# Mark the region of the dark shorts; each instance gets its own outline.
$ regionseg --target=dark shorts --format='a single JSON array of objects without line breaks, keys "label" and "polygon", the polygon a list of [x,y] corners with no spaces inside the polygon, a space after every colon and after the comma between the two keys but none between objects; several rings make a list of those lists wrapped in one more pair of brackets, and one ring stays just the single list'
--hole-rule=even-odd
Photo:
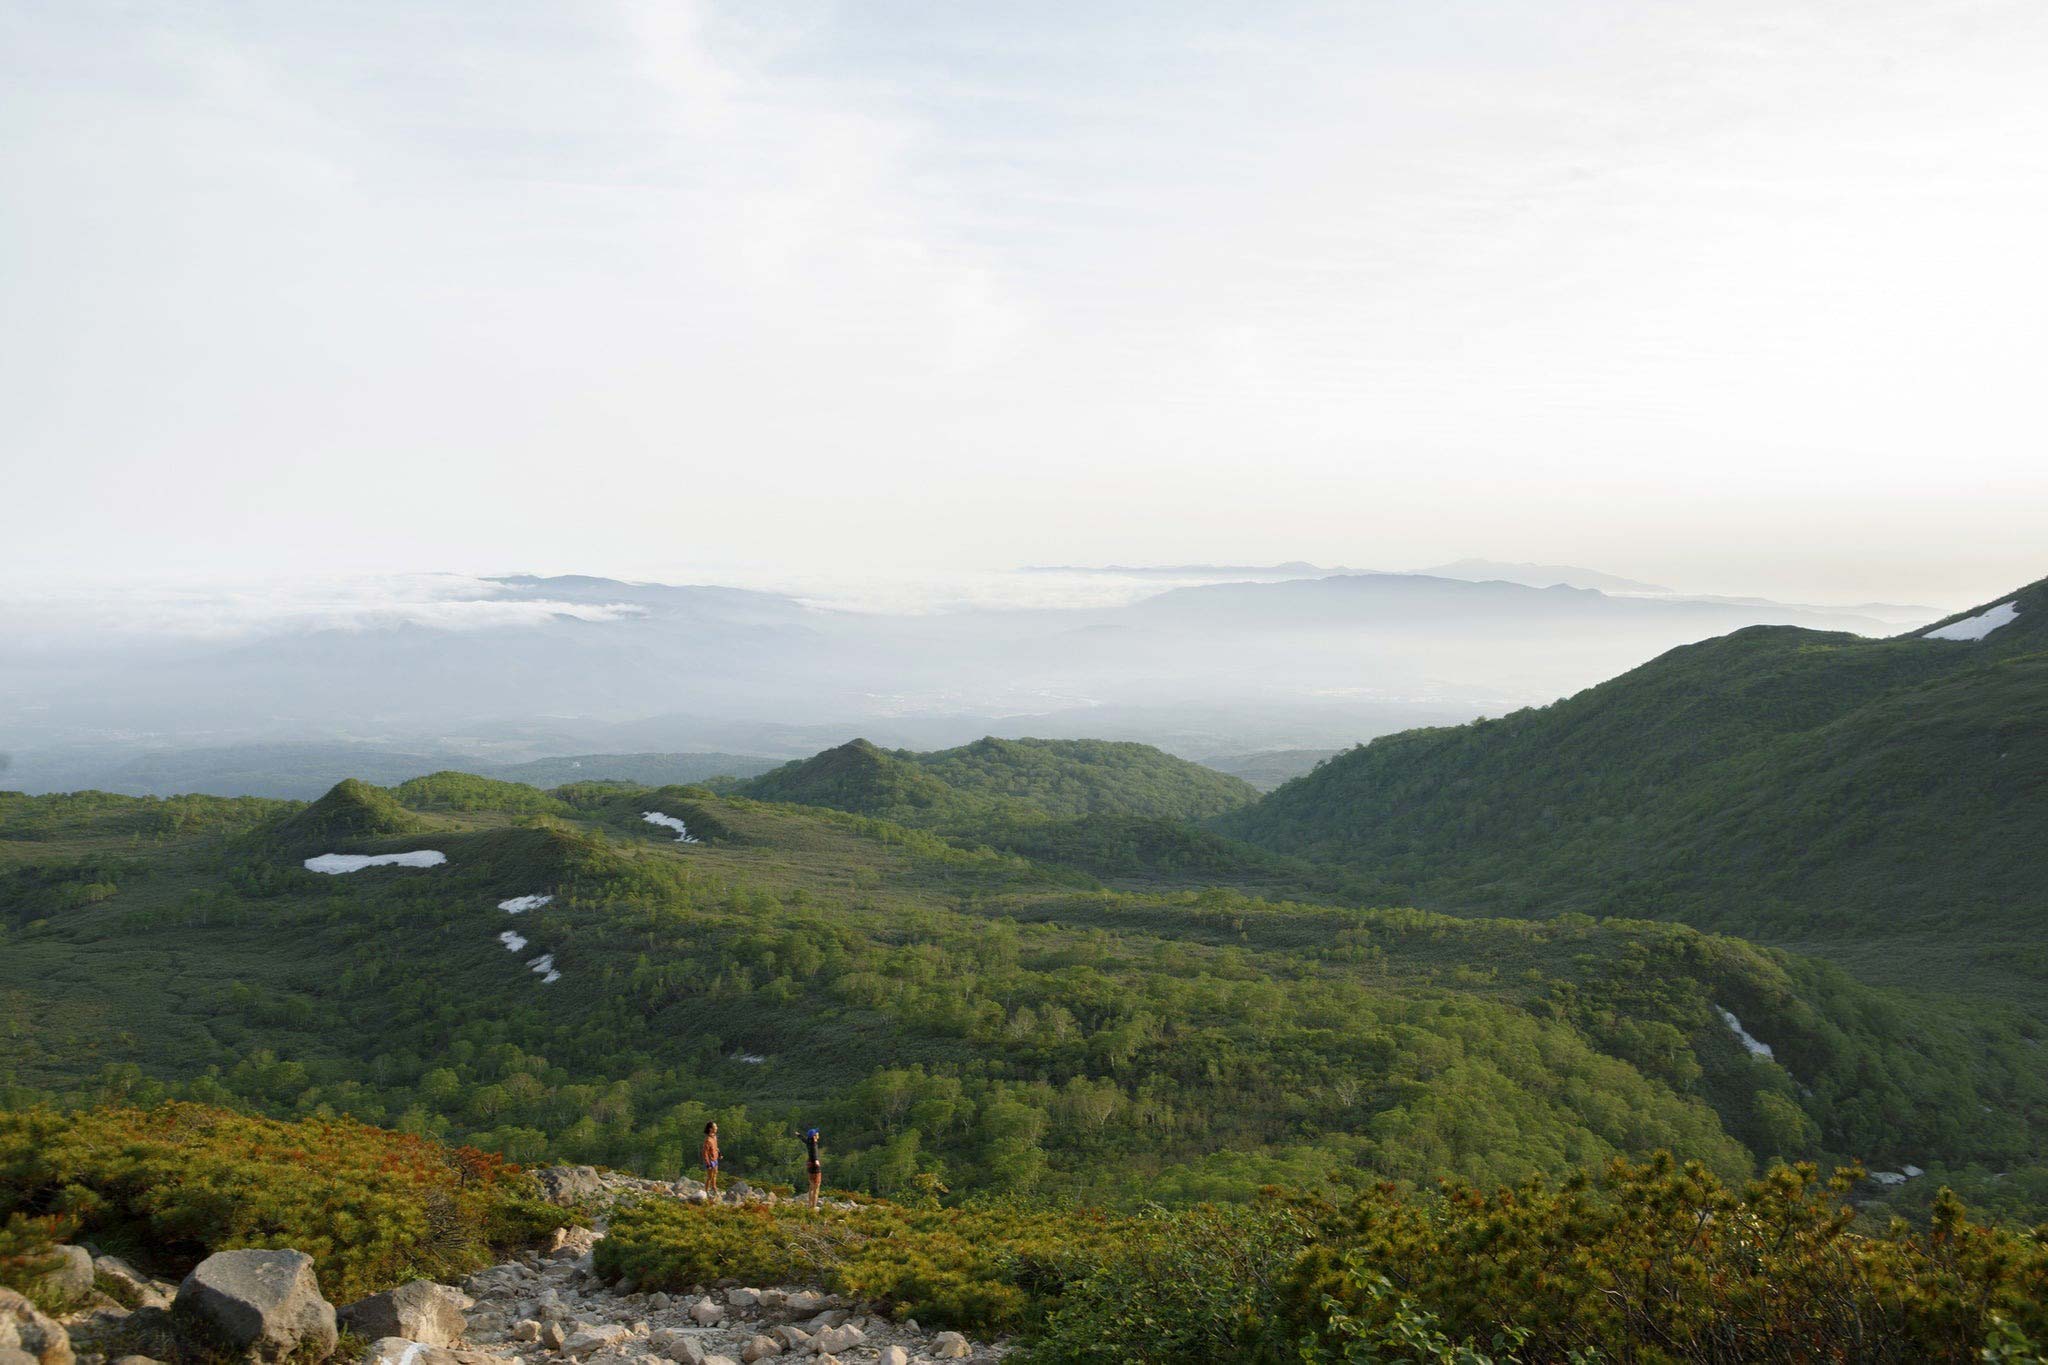
[{"label": "dark shorts", "polygon": [[807,1162],[807,1173],[814,1176],[822,1173],[822,1167],[821,1162],[815,1161]]}]

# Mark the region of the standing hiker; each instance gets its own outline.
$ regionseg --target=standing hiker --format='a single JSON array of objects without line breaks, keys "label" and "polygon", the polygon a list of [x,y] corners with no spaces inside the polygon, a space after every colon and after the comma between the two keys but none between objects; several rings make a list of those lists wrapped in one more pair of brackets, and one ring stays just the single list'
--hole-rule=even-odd
[{"label": "standing hiker", "polygon": [[812,1127],[803,1134],[807,1152],[806,1167],[809,1189],[809,1208],[815,1212],[819,1206],[822,1169],[820,1150],[821,1135],[819,1129]]},{"label": "standing hiker", "polygon": [[707,1195],[715,1199],[718,1194],[718,1172],[720,1153],[716,1121],[706,1123],[701,1157],[705,1170],[705,1186]]}]

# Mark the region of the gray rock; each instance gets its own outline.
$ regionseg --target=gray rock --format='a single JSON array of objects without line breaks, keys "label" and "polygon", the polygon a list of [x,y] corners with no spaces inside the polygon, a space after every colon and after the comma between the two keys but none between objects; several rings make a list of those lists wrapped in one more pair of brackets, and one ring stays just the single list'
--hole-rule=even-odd
[{"label": "gray rock", "polygon": [[903,1346],[891,1344],[882,1350],[876,1365],[908,1365],[909,1355]]},{"label": "gray rock", "polygon": [[131,1354],[116,1358],[111,1365],[163,1365],[163,1363],[147,1356]]},{"label": "gray rock", "polygon": [[175,1293],[175,1288],[146,1275],[125,1260],[111,1255],[99,1255],[92,1262],[94,1273],[112,1285],[114,1296],[130,1308],[151,1307],[168,1308]]},{"label": "gray rock", "polygon": [[747,1365],[751,1365],[760,1360],[780,1355],[783,1350],[782,1345],[770,1336],[758,1335],[749,1340],[741,1351],[741,1360]]},{"label": "gray rock", "polygon": [[931,1353],[934,1358],[942,1360],[967,1358],[971,1353],[971,1347],[961,1333],[948,1331],[937,1334],[933,1340]]},{"label": "gray rock", "polygon": [[573,1359],[583,1359],[619,1345],[631,1337],[629,1329],[622,1324],[610,1323],[586,1327],[568,1336],[560,1349],[562,1353]]},{"label": "gray rock", "polygon": [[220,1350],[246,1358],[272,1362],[302,1351],[320,1358],[332,1353],[337,1342],[336,1309],[321,1296],[311,1258],[295,1250],[247,1250],[219,1251],[202,1262],[182,1282],[172,1308],[182,1334],[192,1338],[195,1348]]},{"label": "gray rock", "polygon": [[771,1328],[767,1334],[779,1342],[786,1350],[793,1351],[808,1345],[811,1340],[810,1335],[802,1329],[793,1325],[785,1324]]},{"label": "gray rock", "polygon": [[52,1294],[66,1301],[81,1301],[92,1292],[94,1285],[94,1264],[92,1254],[83,1247],[71,1245],[60,1245],[53,1248],[53,1264],[43,1277],[43,1283]]},{"label": "gray rock", "polygon": [[703,1365],[705,1354],[696,1334],[681,1329],[665,1328],[655,1331],[649,1338],[649,1347],[661,1356],[682,1365]]},{"label": "gray rock", "polygon": [[820,1354],[834,1354],[851,1348],[863,1340],[864,1334],[858,1327],[848,1324],[828,1328],[817,1334],[812,1343],[813,1349]]},{"label": "gray rock", "polygon": [[703,1326],[711,1326],[719,1322],[725,1315],[723,1308],[707,1297],[697,1301],[688,1311],[692,1319]]},{"label": "gray rock", "polygon": [[561,1350],[567,1338],[567,1333],[561,1321],[551,1319],[542,1324],[538,1338],[541,1345],[550,1350]]},{"label": "gray rock", "polygon": [[452,1287],[416,1279],[390,1291],[374,1295],[338,1310],[338,1324],[370,1339],[398,1338],[431,1346],[448,1347],[462,1340],[468,1325],[463,1310],[468,1300]]},{"label": "gray rock", "polygon": [[0,1287],[0,1357],[18,1362],[25,1360],[40,1365],[72,1365],[74,1358],[68,1334],[63,1327],[40,1311],[22,1295],[10,1289]]},{"label": "gray rock", "polygon": [[748,1287],[734,1287],[726,1291],[726,1300],[728,1304],[737,1309],[753,1308],[759,1304],[760,1294],[758,1290]]},{"label": "gray rock", "polygon": [[595,1170],[588,1166],[554,1166],[534,1172],[547,1200],[557,1205],[566,1206],[597,1201],[604,1195],[604,1186],[601,1178]]},{"label": "gray rock", "polygon": [[398,1337],[385,1337],[373,1341],[359,1358],[359,1365],[459,1365],[455,1354],[443,1348]]}]

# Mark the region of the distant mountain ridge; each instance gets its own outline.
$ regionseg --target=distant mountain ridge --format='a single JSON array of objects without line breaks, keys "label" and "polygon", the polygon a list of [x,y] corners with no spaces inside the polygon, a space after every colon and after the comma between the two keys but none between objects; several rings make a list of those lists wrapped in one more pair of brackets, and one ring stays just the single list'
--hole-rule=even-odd
[{"label": "distant mountain ridge", "polygon": [[1611,592],[1669,594],[1672,589],[1595,570],[1572,566],[1522,562],[1516,563],[1475,558],[1467,558],[1414,571],[1422,575],[1474,581],[1498,580],[1536,587],[1546,587],[1556,584]]}]

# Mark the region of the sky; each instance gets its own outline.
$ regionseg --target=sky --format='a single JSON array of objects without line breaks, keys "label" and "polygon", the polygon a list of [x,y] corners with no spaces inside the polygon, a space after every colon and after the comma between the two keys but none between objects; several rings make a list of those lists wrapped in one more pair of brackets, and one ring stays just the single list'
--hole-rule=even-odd
[{"label": "sky", "polygon": [[970,573],[1029,563],[1313,561],[1398,570],[1465,556],[1581,564],[1695,591],[1967,605],[2048,574],[2048,156],[2048,8],[2036,0],[1213,4],[702,3],[698,0],[0,1],[0,583],[129,584],[432,572],[581,572],[684,580]]}]

